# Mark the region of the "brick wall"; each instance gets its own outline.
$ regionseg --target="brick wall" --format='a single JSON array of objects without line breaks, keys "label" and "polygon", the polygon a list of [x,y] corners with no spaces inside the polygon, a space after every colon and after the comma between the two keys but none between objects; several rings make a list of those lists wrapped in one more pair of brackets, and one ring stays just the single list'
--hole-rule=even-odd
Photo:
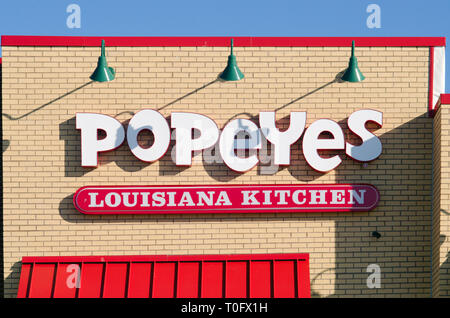
[{"label": "brick wall", "polygon": [[[0,296],[2,296],[3,298],[4,292],[4,264],[3,260],[4,258],[3,251],[3,211],[0,219],[0,274]],[[3,207],[3,183],[2,181],[0,188],[1,186],[0,195],[0,205]],[[1,57],[0,59],[0,91],[1,93],[2,81],[2,70]],[[4,142],[2,137],[2,154],[4,149],[8,145]],[[2,109],[2,95],[0,92],[0,109]],[[1,156],[0,161],[0,165],[2,165],[3,160],[3,156]],[[2,127],[2,122],[0,119],[0,131],[3,131],[1,127]],[[3,181],[3,172],[1,172],[0,177]]]},{"label": "brick wall", "polygon": [[[16,296],[22,256],[166,254],[193,254],[310,252],[312,297],[396,296],[425,297],[430,295],[432,119],[427,118],[429,49],[425,47],[361,47],[356,50],[360,68],[367,79],[361,83],[329,83],[347,66],[350,50],[342,47],[235,47],[235,54],[246,79],[233,83],[213,82],[225,66],[229,50],[225,47],[106,47],[108,62],[117,72],[116,80],[106,83],[89,83],[89,76],[95,67],[100,50],[92,47],[25,47],[3,46],[3,137],[10,145],[3,154],[4,196],[4,268],[6,297]],[[221,129],[230,118],[255,118],[260,111],[277,109],[280,126],[287,126],[290,111],[307,111],[307,125],[320,118],[329,118],[339,122],[349,137],[346,119],[353,111],[370,107],[384,113],[384,126],[376,131],[383,144],[383,153],[379,158],[365,166],[346,157],[343,151],[338,151],[344,161],[337,169],[325,174],[316,172],[306,164],[300,149],[300,141],[292,146],[291,164],[268,176],[261,166],[243,174],[234,173],[222,164],[206,164],[198,154],[189,168],[175,167],[170,158],[170,152],[158,162],[148,164],[141,162],[132,155],[126,143],[116,150],[99,156],[101,165],[95,169],[83,169],[80,164],[80,136],[75,127],[75,112],[96,112],[113,116],[124,123],[142,108],[159,109],[166,118],[174,111],[198,112],[214,119]],[[116,185],[219,184],[225,183],[242,184],[289,183],[371,183],[382,193],[379,206],[371,212],[353,213],[303,213],[286,214],[90,216],[75,211],[71,197],[80,186],[112,184]],[[376,263],[381,267],[381,289],[369,289],[366,284],[368,265]],[[383,235],[378,240],[370,235],[375,229]]]},{"label": "brick wall", "polygon": [[442,104],[438,109],[434,118],[434,151],[436,160],[433,161],[435,178],[434,181],[435,187],[433,205],[433,297],[450,297],[450,257],[449,253],[450,249],[450,190],[449,186],[450,182],[449,174],[450,170],[449,160],[447,156],[450,150],[450,130],[448,126],[450,123],[450,106]]},{"label": "brick wall", "polygon": [[441,186],[441,152],[442,148],[441,133],[441,108],[439,108],[434,115],[433,126],[433,193],[432,200],[433,198],[432,225],[432,297],[438,297],[440,292],[440,234],[441,234],[440,230]]}]

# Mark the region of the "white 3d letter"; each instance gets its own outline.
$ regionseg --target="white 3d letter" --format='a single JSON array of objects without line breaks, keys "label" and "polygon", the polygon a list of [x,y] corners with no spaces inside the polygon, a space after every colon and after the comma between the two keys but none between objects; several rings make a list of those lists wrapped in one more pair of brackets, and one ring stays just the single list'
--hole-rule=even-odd
[{"label": "white 3d letter", "polygon": [[[323,172],[329,171],[337,167],[342,161],[338,155],[336,155],[330,158],[323,158],[318,154],[317,150],[334,149],[344,149],[345,145],[344,135],[342,129],[336,122],[328,119],[321,119],[316,121],[308,127],[303,138],[303,145],[302,143],[304,157],[309,165],[316,170]],[[334,139],[320,139],[318,138],[322,132],[329,132],[333,135]]]},{"label": "white 3d letter", "polygon": [[[125,132],[121,123],[114,118],[106,115],[91,113],[76,113],[76,128],[81,130],[81,165],[84,167],[96,167],[98,164],[98,160],[97,156],[99,152],[102,152],[112,150],[120,146],[124,140],[125,136]],[[106,136],[104,139],[98,140],[98,130],[102,130],[106,132]]]},{"label": "white 3d letter", "polygon": [[300,137],[304,130],[306,122],[306,112],[290,112],[290,126],[286,131],[282,132],[276,128],[275,121],[275,112],[260,112],[259,119],[261,130],[264,135],[274,146],[274,165],[290,165],[290,146],[296,142]]},{"label": "white 3d letter", "polygon": [[[213,146],[217,141],[219,137],[219,131],[215,122],[211,119],[203,115],[190,113],[175,113],[177,112],[171,114],[171,127],[176,129],[176,165],[192,165],[192,151],[202,150]],[[192,137],[193,129],[196,129],[200,131],[200,137],[193,139]]]},{"label": "white 3d letter", "polygon": [[[220,137],[219,145],[220,153],[225,164],[231,169],[238,172],[244,172],[249,170],[258,164],[259,160],[257,155],[252,155],[247,158],[240,158],[235,153],[235,149],[261,149],[262,144],[261,141],[261,134],[256,124],[249,120],[245,119],[235,119],[228,123],[224,128]],[[241,131],[247,132],[250,137],[248,141],[249,145],[245,145],[245,141],[241,139],[236,140],[237,142],[235,147],[235,136]]]},{"label": "white 3d letter", "polygon": [[348,126],[351,131],[361,138],[363,143],[359,146],[355,146],[347,142],[346,145],[346,154],[355,160],[363,162],[374,160],[382,153],[382,144],[378,137],[377,137],[366,129],[365,125],[367,121],[372,121],[382,126],[383,116],[381,112],[373,110],[360,110],[351,114],[348,119]]},{"label": "white 3d letter", "polygon": [[[127,139],[130,149],[135,156],[139,159],[146,162],[152,162],[158,160],[164,155],[168,148],[170,143],[170,129],[165,118],[158,112],[154,110],[146,109],[140,111],[133,116],[129,123],[127,131]],[[137,138],[141,130],[151,130],[154,136],[154,142],[152,146],[146,149],[138,145]]]}]

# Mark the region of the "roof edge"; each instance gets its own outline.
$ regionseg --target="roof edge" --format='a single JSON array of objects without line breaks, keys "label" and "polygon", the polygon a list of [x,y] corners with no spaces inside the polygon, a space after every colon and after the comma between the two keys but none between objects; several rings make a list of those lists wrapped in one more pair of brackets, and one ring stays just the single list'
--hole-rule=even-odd
[{"label": "roof edge", "polygon": [[446,94],[441,94],[435,106],[431,112],[430,116],[433,117],[434,117],[437,112],[441,106],[442,105],[450,105],[450,94],[448,93]]},{"label": "roof edge", "polygon": [[441,94],[439,99],[438,104],[443,105],[450,105],[450,94]]},{"label": "roof edge", "polygon": [[188,47],[197,46],[215,47],[230,46],[230,38],[234,38],[234,46],[249,47],[343,47],[351,46],[352,41],[355,41],[356,46],[363,47],[421,47],[446,46],[446,37],[113,37],[108,36],[104,37],[94,36],[38,36],[16,35],[3,35],[1,38],[1,46],[100,46],[103,38],[107,46],[126,47],[168,46],[177,47],[184,46]]}]

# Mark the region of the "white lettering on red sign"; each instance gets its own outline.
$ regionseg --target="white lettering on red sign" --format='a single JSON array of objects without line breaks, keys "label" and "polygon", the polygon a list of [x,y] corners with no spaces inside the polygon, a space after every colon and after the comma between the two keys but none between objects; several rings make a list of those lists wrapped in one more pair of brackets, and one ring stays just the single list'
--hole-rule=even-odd
[{"label": "white lettering on red sign", "polygon": [[[221,133],[215,122],[210,118],[200,114],[174,112],[171,116],[171,128],[175,129],[175,164],[181,166],[192,165],[193,151],[201,151],[211,147],[218,143],[220,155],[226,165],[231,169],[238,172],[245,172],[255,167],[259,162],[257,151],[262,149],[262,135],[274,146],[274,164],[279,165],[289,165],[291,148],[303,134],[302,149],[307,163],[314,169],[321,172],[327,172],[334,169],[341,164],[342,158],[338,155],[326,158],[318,154],[320,150],[345,150],[346,155],[355,160],[363,162],[371,161],[377,158],[382,153],[382,144],[378,137],[366,128],[366,123],[372,121],[382,126],[383,117],[381,112],[374,110],[360,110],[351,114],[348,119],[348,128],[363,141],[360,145],[354,145],[345,141],[343,130],[339,124],[329,119],[320,119],[314,122],[306,129],[306,112],[291,112],[289,129],[282,132],[276,127],[275,118],[275,112],[260,112],[259,117],[260,128],[253,122],[247,119],[235,119],[226,124]],[[125,139],[125,130],[119,121],[107,115],[87,113],[76,113],[76,128],[81,131],[81,166],[86,167],[98,166],[98,153],[112,150],[120,146]],[[165,118],[155,110],[146,109],[137,113],[131,118],[127,131],[127,141],[132,153],[142,161],[151,162],[158,160],[166,153],[170,143],[170,129]],[[155,140],[152,146],[148,148],[142,148],[137,141],[138,134],[143,130],[151,130]],[[236,150],[248,150],[253,151],[248,157],[236,155]],[[246,141],[235,138],[242,131],[249,137]],[[98,130],[103,130],[106,134],[106,138],[98,139]],[[319,137],[327,131],[332,137],[325,139]],[[199,132],[199,137],[192,138],[194,131]]]},{"label": "white lettering on red sign", "polygon": [[379,198],[378,190],[374,186],[362,184],[338,184],[336,185],[260,185],[192,186],[188,185],[178,186],[90,186],[81,188],[74,194],[74,205],[81,212],[87,214],[133,214],[138,213],[145,214],[168,213],[249,213],[256,212],[260,213],[269,212],[327,212],[368,211],[372,209],[378,204]]}]

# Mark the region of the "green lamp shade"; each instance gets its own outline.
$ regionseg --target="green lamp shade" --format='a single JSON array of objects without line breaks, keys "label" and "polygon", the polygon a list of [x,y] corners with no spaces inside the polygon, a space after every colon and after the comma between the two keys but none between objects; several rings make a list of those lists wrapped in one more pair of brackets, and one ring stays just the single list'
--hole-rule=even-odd
[{"label": "green lamp shade", "polygon": [[98,62],[97,67],[90,77],[93,81],[102,82],[110,81],[114,80],[115,76],[115,71],[112,67],[108,67],[105,54],[105,43],[103,39],[102,41],[101,55],[98,59]]},{"label": "green lamp shade", "polygon": [[360,82],[364,80],[365,78],[359,69],[357,59],[354,54],[355,47],[355,43],[356,42],[352,41],[352,54],[349,61],[349,65],[345,72],[341,78],[342,80],[350,82]]},{"label": "green lamp shade", "polygon": [[236,58],[233,53],[233,39],[231,39],[231,53],[228,58],[228,62],[226,67],[223,72],[219,75],[219,78],[225,81],[235,81],[240,80],[245,77],[244,76],[244,75],[240,70],[237,65]]}]

